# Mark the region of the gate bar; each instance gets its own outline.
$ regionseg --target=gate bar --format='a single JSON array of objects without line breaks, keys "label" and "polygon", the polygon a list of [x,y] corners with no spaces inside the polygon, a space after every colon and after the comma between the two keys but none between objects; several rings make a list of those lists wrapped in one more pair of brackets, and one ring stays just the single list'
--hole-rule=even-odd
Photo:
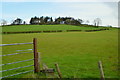
[{"label": "gate bar", "polygon": [[31,42],[29,43],[20,43],[8,44],[0,44],[0,46],[5,46],[16,45],[28,44],[34,44]]}]

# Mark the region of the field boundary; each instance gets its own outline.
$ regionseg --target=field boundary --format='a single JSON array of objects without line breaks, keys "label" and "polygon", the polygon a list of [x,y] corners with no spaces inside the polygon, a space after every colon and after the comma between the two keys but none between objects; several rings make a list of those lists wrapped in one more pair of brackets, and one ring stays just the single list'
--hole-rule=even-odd
[{"label": "field boundary", "polygon": [[80,31],[88,32],[92,32],[99,31],[110,30],[107,28],[103,29],[99,29],[91,30],[53,30],[41,31],[28,31],[16,32],[2,32],[2,34],[14,34],[27,33],[48,33],[61,32],[82,32]]}]

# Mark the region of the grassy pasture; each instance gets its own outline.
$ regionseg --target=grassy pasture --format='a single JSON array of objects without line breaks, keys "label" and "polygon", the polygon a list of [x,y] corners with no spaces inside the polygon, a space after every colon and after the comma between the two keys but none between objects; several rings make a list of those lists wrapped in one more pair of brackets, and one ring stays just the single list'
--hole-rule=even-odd
[{"label": "grassy pasture", "polygon": [[[36,37],[38,40],[38,51],[41,52],[41,60],[44,64],[45,62],[48,67],[53,67],[54,69],[54,63],[58,63],[61,70],[62,74],[64,78],[74,78],[72,77],[79,78],[99,78],[100,76],[98,66],[98,62],[100,59],[103,63],[105,75],[106,78],[116,78],[118,77],[117,72],[118,74],[118,38],[117,40],[118,34],[117,29],[113,29],[113,30],[106,31],[92,32],[70,32],[54,33],[48,34],[50,33],[43,33],[23,34],[16,34],[2,35],[2,41],[3,44],[12,43],[31,42],[34,37]],[[12,55],[8,57],[4,57],[2,58],[3,64],[5,63],[18,61],[20,60],[24,60],[28,59],[33,58],[33,54],[29,53],[31,54]],[[3,54],[6,54],[15,53],[17,49],[29,49],[33,46],[29,45],[24,45],[22,46],[16,46],[12,47],[12,46],[7,47],[3,47]],[[15,64],[3,67],[3,70],[16,67],[21,66],[29,65],[33,63],[31,60],[30,62]],[[33,69],[33,67],[29,67],[31,68],[25,68],[17,70],[10,71],[2,74],[4,75],[2,76],[9,74],[14,74],[19,72],[22,71],[24,72],[26,70]],[[27,74],[16,76],[13,77],[15,78],[22,77],[26,78],[30,78],[34,77],[32,73],[32,72]],[[6,31],[8,30],[2,29]],[[18,31],[20,30],[18,29],[17,29]]]},{"label": "grassy pasture", "polygon": [[62,31],[69,30],[89,30],[100,29],[104,27],[94,28],[96,27],[85,27],[81,26],[67,25],[16,25],[14,26],[6,26],[2,28],[2,32],[16,32],[29,31],[38,31],[51,30],[49,31],[54,30],[64,30]]}]

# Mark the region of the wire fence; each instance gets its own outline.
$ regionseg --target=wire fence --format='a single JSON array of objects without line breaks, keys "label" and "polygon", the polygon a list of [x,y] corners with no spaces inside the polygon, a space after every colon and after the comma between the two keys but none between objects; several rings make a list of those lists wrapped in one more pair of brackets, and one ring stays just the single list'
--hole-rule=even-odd
[{"label": "wire fence", "polygon": [[[10,54],[2,55],[0,55],[0,57],[13,55],[27,53],[33,53],[33,49],[28,49],[24,50],[15,50],[18,51],[31,51],[29,52],[22,52]],[[28,66],[24,66],[10,69],[0,71],[1,73],[4,72],[5,72],[18,69],[23,68],[34,66],[35,65],[26,65]],[[34,44],[31,42],[29,43],[21,43],[7,44],[0,44],[0,46],[12,46],[17,45],[30,44]],[[0,64],[0,66],[8,65],[18,63],[30,61],[35,60],[33,59],[29,59],[27,60],[19,61],[10,63],[2,64]],[[34,71],[35,70],[30,70],[28,71],[22,72],[14,74],[1,77],[0,78],[0,79],[8,77],[17,75],[30,72]]]}]

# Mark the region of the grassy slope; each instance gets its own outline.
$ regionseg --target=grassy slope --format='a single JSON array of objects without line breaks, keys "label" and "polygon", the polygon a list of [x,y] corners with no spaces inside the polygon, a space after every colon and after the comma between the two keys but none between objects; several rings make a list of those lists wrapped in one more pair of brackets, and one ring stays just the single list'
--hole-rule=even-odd
[{"label": "grassy slope", "polygon": [[7,26],[2,28],[2,31],[5,32],[14,32],[27,31],[37,31],[50,30],[89,30],[94,29],[98,29],[100,28],[88,27],[75,26],[71,25],[17,25],[13,26]]},{"label": "grassy slope", "polygon": [[[99,78],[100,76],[98,66],[98,62],[100,59],[103,63],[105,75],[106,78],[114,78],[119,76],[117,76],[118,50],[118,41],[117,36],[118,38],[117,31],[118,30],[108,30],[110,31],[92,32],[77,32],[71,33],[73,32],[65,33],[50,33],[52,34],[47,33],[43,33],[39,34],[40,33],[32,34],[17,34],[7,35],[3,35],[3,43],[12,43],[27,42],[31,42],[32,40],[32,38],[36,37],[38,40],[38,48],[40,53],[41,51],[41,58],[42,62],[46,63],[49,67],[54,67],[54,63],[58,63],[60,67],[63,77],[74,77],[72,76],[79,78]],[[23,60],[27,59],[32,58],[32,54],[25,54],[23,55],[17,55],[9,57],[3,57],[3,63],[13,62],[19,60]],[[18,49],[26,49],[31,47],[33,47],[28,45],[26,46],[22,46],[8,47],[3,47],[3,54],[7,54],[13,52]],[[13,65],[9,66],[4,66],[3,69],[8,69],[12,67],[22,66],[32,64],[32,62],[28,62],[30,63]],[[23,68],[25,69],[15,70],[12,72],[4,74],[4,75],[12,73],[16,73],[32,68]],[[23,77],[33,77],[30,73]],[[13,76],[16,77],[21,77],[19,76]]]}]

